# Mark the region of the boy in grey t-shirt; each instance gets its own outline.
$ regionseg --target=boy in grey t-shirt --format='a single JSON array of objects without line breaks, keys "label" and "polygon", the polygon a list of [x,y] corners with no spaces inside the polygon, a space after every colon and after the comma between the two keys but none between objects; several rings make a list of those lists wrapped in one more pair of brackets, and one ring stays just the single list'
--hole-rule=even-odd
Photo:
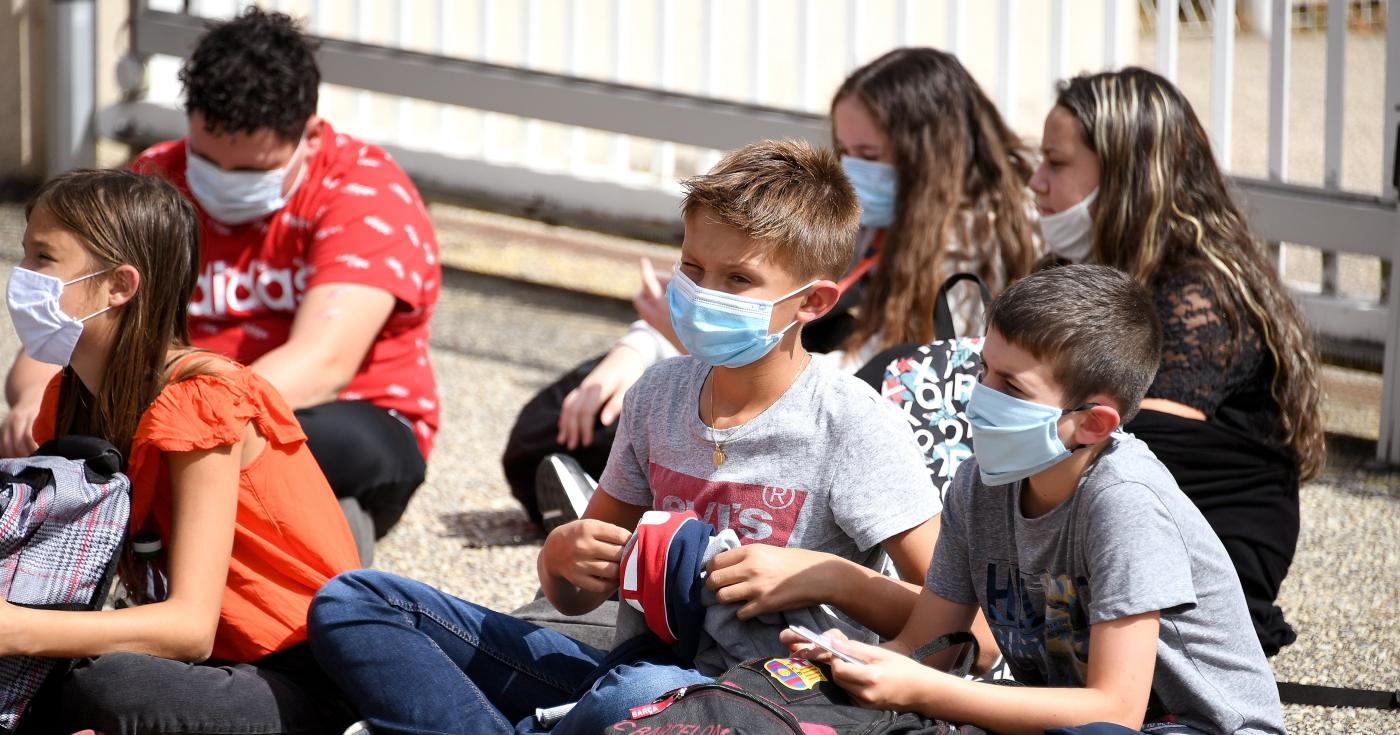
[{"label": "boy in grey t-shirt", "polygon": [[[910,710],[1003,733],[1105,722],[1158,733],[1283,733],[1282,713],[1274,680],[1253,630],[1237,576],[1223,545],[1146,445],[1116,428],[1135,413],[1160,361],[1160,330],[1149,296],[1125,275],[1108,267],[1084,265],[1032,274],[1005,292],[991,307],[982,378],[968,406],[975,460],[963,465],[947,497],[940,534],[924,592],[902,633],[884,647],[842,642],[865,666],[832,661],[834,678],[865,705]],[[947,632],[965,629],[980,608],[1017,680],[1028,687],[1001,687],[961,680],[907,658],[916,647]],[[926,661],[946,669],[947,652]]]},{"label": "boy in grey t-shirt", "polygon": [[[835,155],[803,143],[770,141],[751,145],[727,155],[711,172],[686,182],[684,243],[668,293],[672,325],[688,354],[656,365],[627,393],[617,440],[583,518],[553,530],[540,553],[539,567],[542,590],[559,611],[576,615],[595,608],[618,588],[618,556],[644,512],[692,510],[705,521],[736,532],[742,546],[717,554],[707,569],[706,584],[721,605],[734,606],[735,625],[711,632],[746,640],[754,654],[781,655],[785,650],[771,628],[757,641],[750,618],[828,603],[866,629],[893,636],[907,618],[933,550],[940,502],[906,422],[857,379],[812,363],[799,338],[802,325],[831,309],[840,293],[835,283],[849,262],[859,209]],[[668,690],[721,672],[726,662],[717,649],[702,647],[691,668],[680,666],[619,667],[603,678],[561,723],[566,732],[600,729]],[[908,587],[879,573],[880,550],[888,554]]]},{"label": "boy in grey t-shirt", "polygon": [[[657,366],[629,393],[613,457],[582,518],[557,528],[547,537],[537,562],[542,589],[559,611],[575,615],[595,608],[618,589],[622,548],[646,511],[692,508],[705,520],[736,532],[742,544],[712,558],[705,582],[740,625],[755,616],[831,603],[859,624],[884,636],[895,635],[909,616],[935,545],[939,501],[911,432],[898,413],[846,376],[812,365],[798,338],[801,327],[835,304],[859,219],[856,196],[835,155],[800,142],[765,141],[732,152],[707,174],[687,181],[681,261],[669,293],[673,324],[691,356]],[[600,670],[607,654],[562,634],[381,571],[358,570],[340,575],[321,588],[309,617],[310,641],[317,654],[346,663],[330,673],[377,732],[538,733],[537,708],[575,703],[550,734],[597,733],[668,690],[705,680],[714,667],[696,658],[703,670],[657,661],[634,661]],[[891,579],[870,568],[879,544],[905,581]],[[784,652],[771,628],[762,643],[773,656]]]}]

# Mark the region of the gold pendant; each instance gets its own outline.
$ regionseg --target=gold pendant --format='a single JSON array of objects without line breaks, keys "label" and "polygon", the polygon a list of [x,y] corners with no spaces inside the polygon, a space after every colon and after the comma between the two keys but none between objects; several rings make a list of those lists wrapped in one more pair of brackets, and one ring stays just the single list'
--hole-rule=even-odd
[{"label": "gold pendant", "polygon": [[713,465],[717,468],[721,466],[726,460],[726,456],[722,449],[718,447],[715,447],[712,452],[712,459]]}]

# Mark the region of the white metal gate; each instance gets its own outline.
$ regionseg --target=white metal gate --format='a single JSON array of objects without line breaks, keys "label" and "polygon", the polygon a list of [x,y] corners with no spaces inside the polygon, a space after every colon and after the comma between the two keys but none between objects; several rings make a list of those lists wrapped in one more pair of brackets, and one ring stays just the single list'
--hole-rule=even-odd
[{"label": "white metal gate", "polygon": [[[1081,67],[1114,68],[1128,63],[1140,22],[1152,28],[1156,70],[1177,80],[1183,31],[1200,43],[1209,34],[1209,131],[1223,165],[1231,160],[1239,13],[1235,0],[1083,0],[1001,0],[990,2],[889,0],[521,0],[282,0],[262,4],[311,16],[311,29],[323,38],[319,59],[326,84],[347,88],[352,118],[389,117],[379,128],[356,132],[381,142],[423,186],[632,219],[672,222],[680,198],[673,178],[686,170],[702,169],[719,152],[765,137],[803,137],[824,144],[830,140],[823,109],[835,78],[893,44],[930,43],[958,54],[989,56],[995,74],[983,80],[1012,124],[1038,138],[1038,119],[1052,99],[1053,82]],[[1261,6],[1268,18],[1268,162],[1265,176],[1234,176],[1257,231],[1269,241],[1306,245],[1322,252],[1319,285],[1297,294],[1323,340],[1385,352],[1379,457],[1400,464],[1400,317],[1396,307],[1400,275],[1387,264],[1400,257],[1396,134],[1400,131],[1400,23],[1384,17],[1387,3],[1366,0],[1246,2],[1259,22]],[[1302,186],[1288,179],[1290,76],[1295,13],[1324,6],[1326,43],[1322,182]],[[243,0],[133,1],[130,45],[137,58],[184,56],[203,30],[203,16],[229,15]],[[1371,191],[1343,191],[1344,89],[1361,72],[1383,75],[1382,149]],[[99,130],[110,137],[148,139],[184,134],[184,117],[169,100],[125,102],[99,112]],[[1347,70],[1347,26],[1362,12],[1383,16],[1384,69]],[[1376,296],[1362,299],[1337,290],[1339,255],[1380,258],[1387,265]],[[472,59],[450,50],[457,28],[474,28]],[[564,141],[562,158],[544,155],[550,138]],[[439,138],[409,129],[428,116]],[[972,32],[995,36],[991,45],[969,42]],[[497,60],[508,37],[516,58]],[[393,105],[374,105],[372,94],[391,98]],[[1017,71],[1027,66],[1043,69],[1033,78]],[[500,154],[507,137],[517,153]],[[772,63],[779,53],[792,55],[785,64]],[[453,136],[457,122],[472,135]],[[1044,52],[1043,64],[1026,54]]]}]

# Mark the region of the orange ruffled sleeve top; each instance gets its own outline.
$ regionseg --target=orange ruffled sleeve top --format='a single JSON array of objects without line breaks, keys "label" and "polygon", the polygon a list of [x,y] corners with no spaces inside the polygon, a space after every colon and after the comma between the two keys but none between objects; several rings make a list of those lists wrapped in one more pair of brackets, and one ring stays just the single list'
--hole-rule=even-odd
[{"label": "orange ruffled sleeve top", "polygon": [[[267,442],[264,451],[240,470],[234,538],[228,574],[212,656],[228,662],[252,662],[307,639],[306,615],[314,593],[334,574],[360,566],[354,542],[334,494],[307,446],[305,436],[291,409],[269,383],[242,365],[213,358],[217,372],[168,383],[141,417],[132,444],[128,465],[132,489],[131,531],[146,527],[157,531],[168,549],[173,511],[170,480],[163,454],[206,450],[239,442],[250,420]],[[39,444],[53,437],[59,379],[57,375],[48,387],[32,433]]]}]

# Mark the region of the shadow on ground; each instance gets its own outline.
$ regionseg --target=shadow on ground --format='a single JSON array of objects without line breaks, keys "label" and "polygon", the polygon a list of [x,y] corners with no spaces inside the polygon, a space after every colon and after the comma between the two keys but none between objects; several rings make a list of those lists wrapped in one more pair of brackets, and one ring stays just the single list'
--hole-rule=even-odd
[{"label": "shadow on ground", "polygon": [[1333,482],[1339,492],[1356,497],[1379,498],[1400,504],[1400,466],[1384,464],[1376,459],[1376,440],[1333,434],[1327,436],[1327,462],[1321,480]]},{"label": "shadow on ground", "polygon": [[542,529],[530,521],[523,511],[518,509],[474,510],[441,514],[440,519],[445,529],[443,535],[449,538],[462,538],[466,548],[483,548],[537,544],[543,541],[544,535]]}]

